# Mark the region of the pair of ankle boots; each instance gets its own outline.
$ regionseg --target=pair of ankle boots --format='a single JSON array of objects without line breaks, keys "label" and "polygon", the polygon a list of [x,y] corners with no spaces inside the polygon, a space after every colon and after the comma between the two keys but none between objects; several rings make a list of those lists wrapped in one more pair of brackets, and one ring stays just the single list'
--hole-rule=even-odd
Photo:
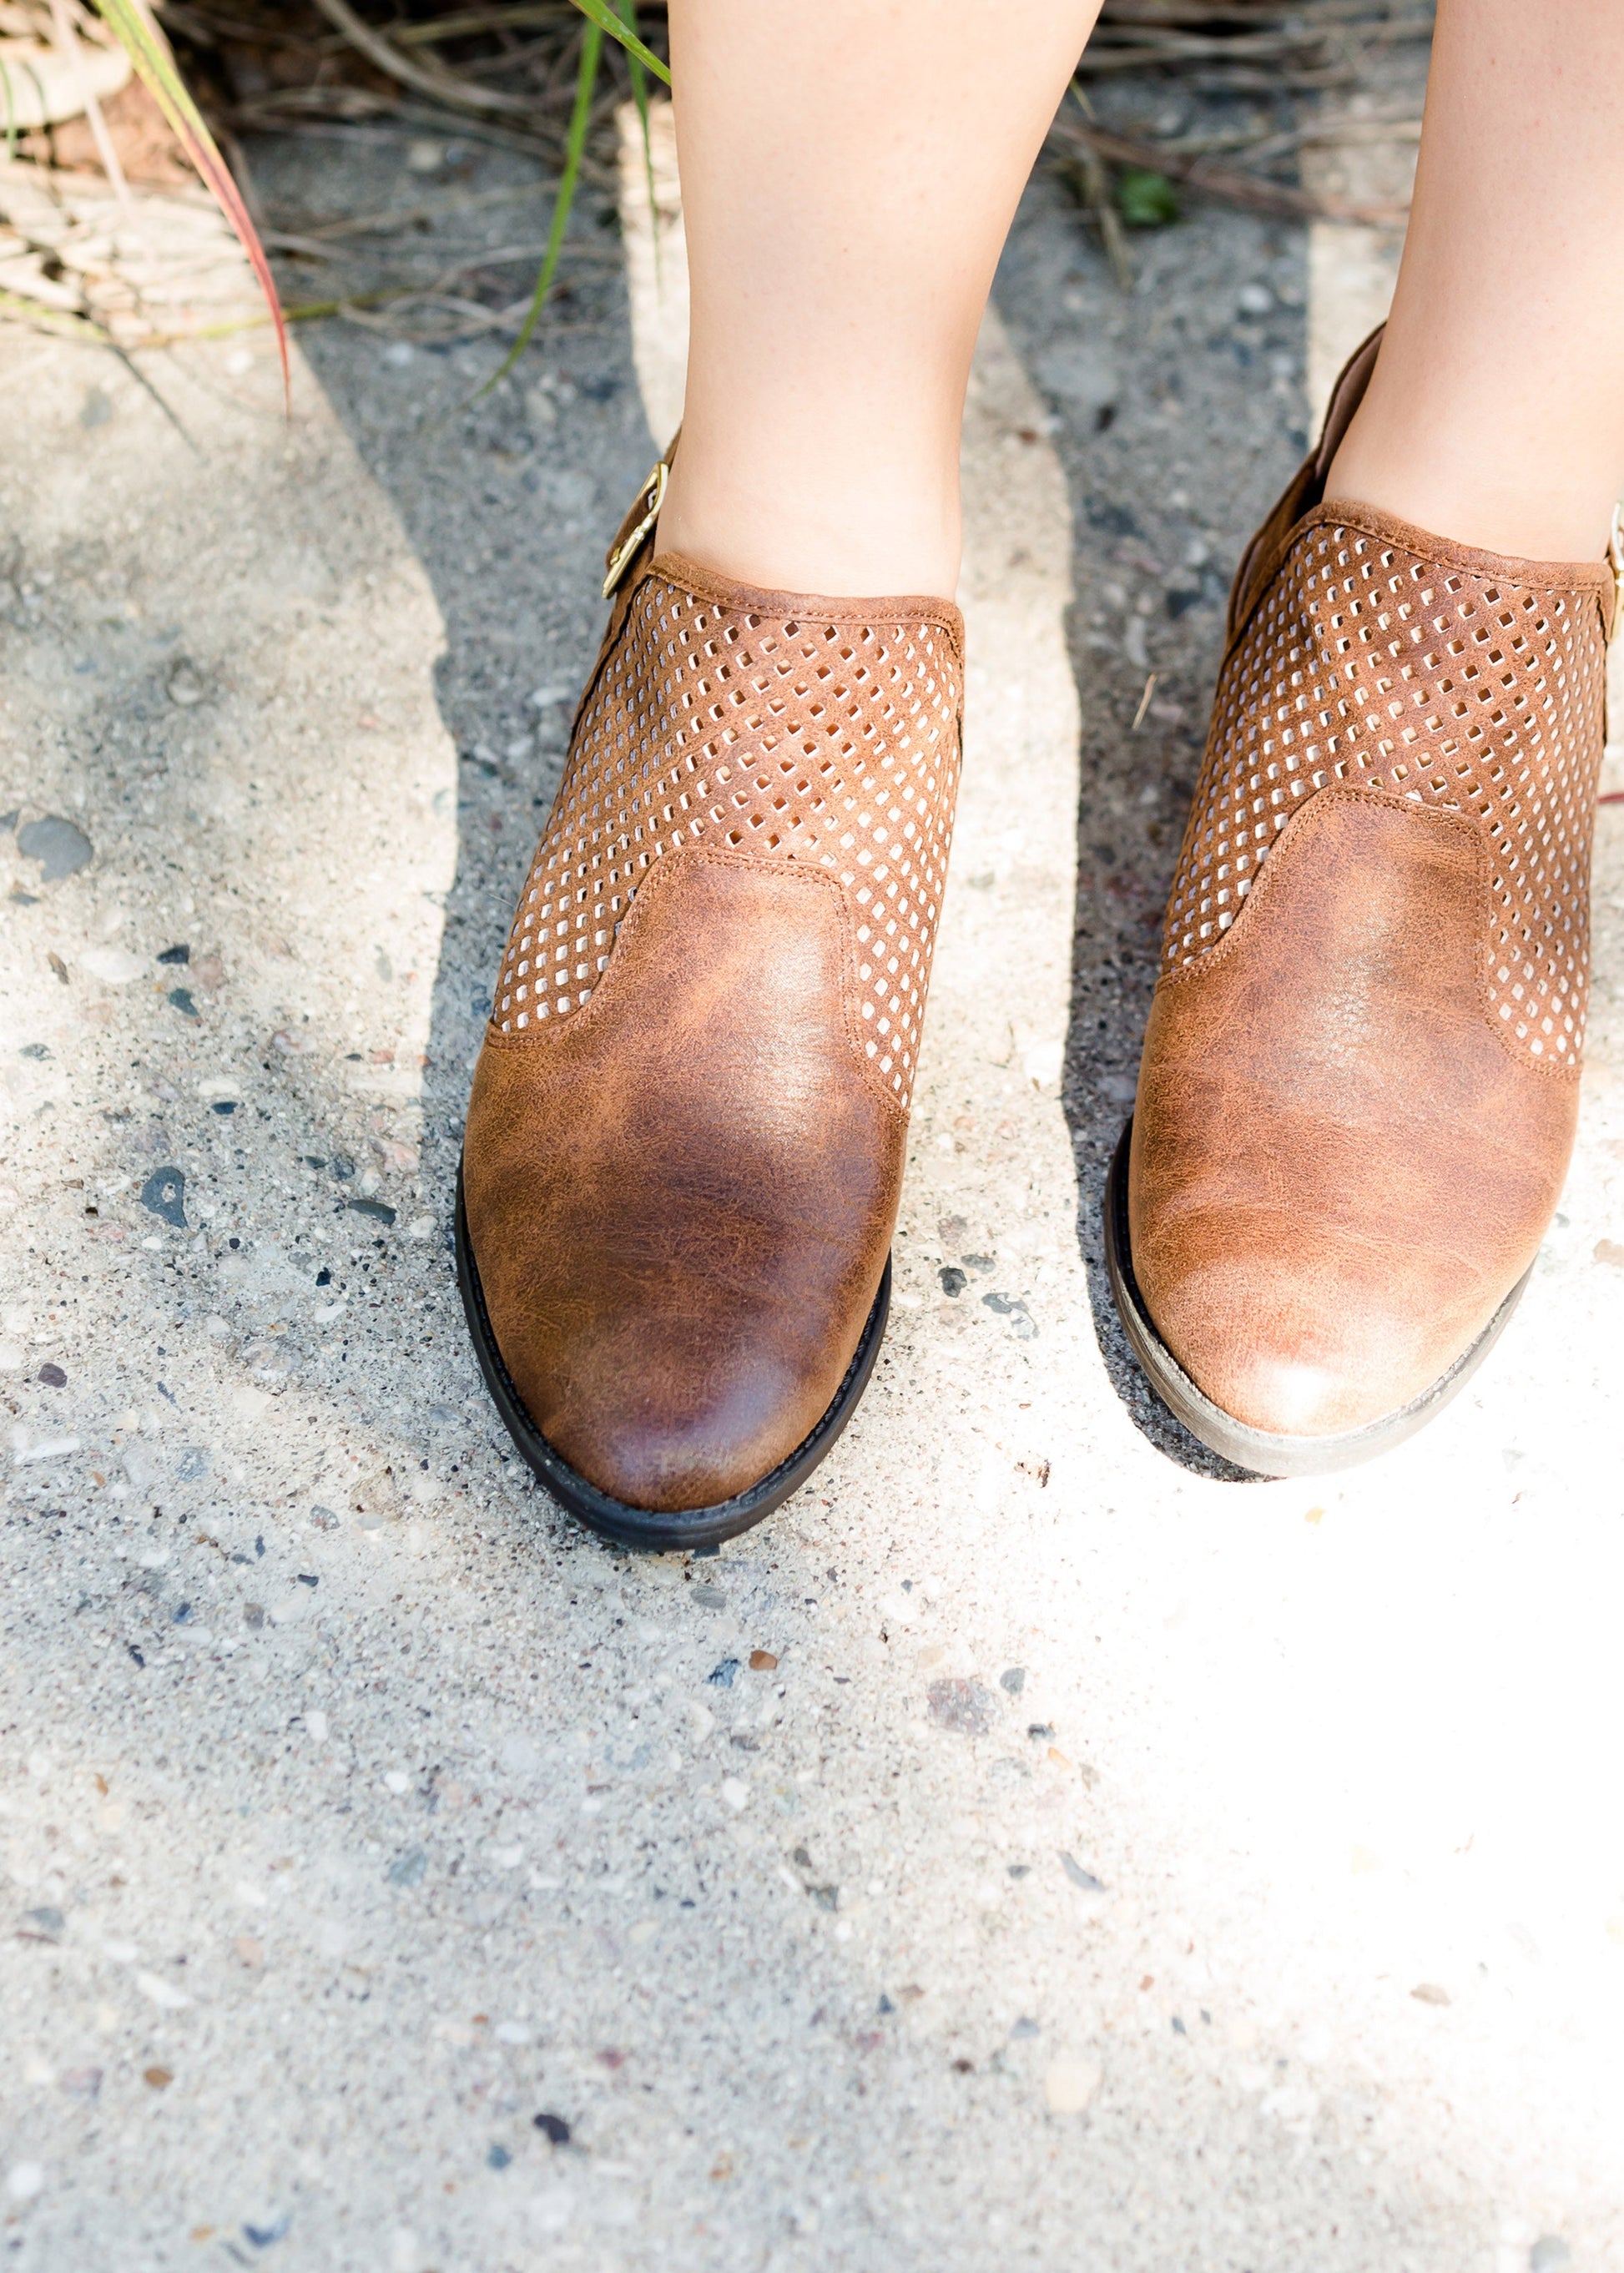
[{"label": "pair of ankle boots", "polygon": [[[914,596],[857,602],[748,589],[654,550],[661,469],[611,549],[612,614],[507,949],[470,1102],[456,1218],[460,1282],[480,1364],[506,1424],[539,1479],[590,1526],[628,1545],[710,1545],[759,1521],[823,1459],[861,1398],[883,1335],[908,1115],[959,773],[964,626],[951,604]],[[1491,1347],[1522,1290],[1561,1187],[1574,1137],[1587,989],[1589,866],[1614,585],[1605,566],[1507,559],[1450,544],[1370,509],[1321,501],[1327,472],[1375,362],[1372,339],[1342,374],[1320,443],[1250,546],[1237,576],[1207,751],[1169,901],[1134,1112],[1109,1179],[1105,1232],[1111,1284],[1127,1336],[1161,1399],[1208,1447],[1265,1475],[1325,1473],[1401,1441],[1447,1401]]]}]

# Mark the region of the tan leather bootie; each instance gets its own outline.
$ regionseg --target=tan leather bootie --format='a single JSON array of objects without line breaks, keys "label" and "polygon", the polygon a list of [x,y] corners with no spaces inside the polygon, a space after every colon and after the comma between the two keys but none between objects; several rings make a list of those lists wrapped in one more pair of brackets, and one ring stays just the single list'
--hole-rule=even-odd
[{"label": "tan leather bootie", "polygon": [[907,1121],[959,776],[963,621],[951,604],[918,597],[855,601],[754,590],[652,551],[658,476],[610,554],[614,610],[579,709],[563,779],[514,923],[469,1106],[458,1219],[459,1272],[475,1348],[504,1421],[535,1473],[583,1521],[624,1543],[664,1548],[711,1544],[755,1523],[790,1494],[827,1453],[865,1389],[883,1332]]},{"label": "tan leather bootie", "polygon": [[1267,1475],[1313,1474],[1350,1465],[1410,1435],[1460,1387],[1496,1339],[1522,1289],[1560,1194],[1574,1139],[1587,992],[1589,874],[1613,584],[1605,566],[1504,559],[1452,544],[1363,506],[1322,502],[1325,477],[1375,361],[1372,339],[1342,374],[1321,440],[1241,563],[1205,760],[1167,912],[1162,965],[1147,1032],[1136,1106],[1107,1189],[1107,1256],[1124,1327],[1158,1393],[1196,1437],[1242,1467]]}]

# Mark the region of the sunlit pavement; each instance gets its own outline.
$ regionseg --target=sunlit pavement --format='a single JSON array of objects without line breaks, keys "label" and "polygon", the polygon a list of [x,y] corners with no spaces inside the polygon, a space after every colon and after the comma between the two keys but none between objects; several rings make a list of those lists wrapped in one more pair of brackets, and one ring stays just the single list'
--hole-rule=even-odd
[{"label": "sunlit pavement", "polygon": [[[1037,338],[1029,274],[1073,263],[1073,333],[1106,320],[1097,262],[1036,202],[983,339],[966,435],[970,673],[966,774],[882,1366],[860,1416],[812,1488],[720,1557],[632,1561],[585,1539],[516,1473],[465,1352],[446,1242],[450,1176],[485,977],[557,764],[556,670],[585,668],[593,559],[648,457],[625,315],[590,352],[620,377],[620,407],[561,404],[527,566],[413,537],[461,467],[461,364],[409,447],[368,401],[420,379],[365,337],[326,339],[297,370],[291,428],[263,337],[153,360],[153,388],[75,345],[0,334],[4,558],[0,801],[7,809],[0,1312],[9,1451],[0,1798],[13,1936],[4,1948],[4,2247],[30,2273],[232,2262],[402,2273],[1096,2266],[1126,2273],[1542,2273],[1624,2266],[1624,1856],[1616,1632],[1624,1542],[1613,1382],[1624,1339],[1620,807],[1601,816],[1594,1021],[1580,1149],[1561,1214],[1515,1323],[1467,1394],[1410,1448],[1322,1487],[1221,1480],[1155,1416],[1100,1304],[1098,1174],[1128,1103],[1155,906],[1200,720],[1165,692],[1207,666],[1212,617],[1135,610],[1160,556],[1089,504],[1089,400]],[[1186,356],[1183,395],[1124,411],[1142,477],[1215,496],[1226,569],[1277,469],[1244,464],[1207,388],[1246,384]],[[1131,375],[1156,365],[1150,331],[1302,256],[1222,214],[1169,234],[1111,351]],[[503,596],[543,570],[568,596],[534,622]],[[459,718],[488,682],[492,740],[474,746]],[[1126,726],[1153,668],[1165,715]]]}]

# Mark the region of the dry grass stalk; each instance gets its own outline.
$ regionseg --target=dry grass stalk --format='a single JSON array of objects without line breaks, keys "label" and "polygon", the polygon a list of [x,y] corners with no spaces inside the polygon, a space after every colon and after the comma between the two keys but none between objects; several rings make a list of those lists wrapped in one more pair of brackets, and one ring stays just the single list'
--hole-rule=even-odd
[{"label": "dry grass stalk", "polygon": [[1384,225],[1402,224],[1407,210],[1395,206],[1362,206],[1345,200],[1317,197],[1302,189],[1248,170],[1214,165],[1207,158],[1179,150],[1177,145],[1122,134],[1063,113],[1051,130],[1051,139],[1101,165],[1107,161],[1157,172],[1191,190],[1264,214],[1298,219],[1321,219]]}]

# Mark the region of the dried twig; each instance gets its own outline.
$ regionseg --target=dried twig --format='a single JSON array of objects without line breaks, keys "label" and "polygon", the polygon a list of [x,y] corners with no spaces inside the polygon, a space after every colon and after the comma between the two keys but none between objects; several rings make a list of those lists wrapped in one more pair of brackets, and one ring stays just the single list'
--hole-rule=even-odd
[{"label": "dried twig", "polygon": [[1370,48],[1427,38],[1432,26],[1431,7],[1388,5],[1380,0],[1105,0],[1099,22],[1078,68],[1087,78],[1162,70],[1213,91],[1279,91],[1282,86],[1332,84],[1353,75],[1357,41]]},{"label": "dried twig", "polygon": [[392,36],[398,47],[433,44],[473,37],[493,31],[530,28],[573,20],[576,13],[572,0],[517,0],[515,4],[462,11],[395,27]]},{"label": "dried twig", "polygon": [[1273,216],[1319,219],[1387,226],[1403,224],[1408,209],[1397,205],[1364,206],[1342,199],[1320,197],[1250,171],[1212,165],[1204,159],[1181,153],[1177,146],[1116,132],[1061,113],[1050,132],[1069,152],[1089,151],[1098,160],[1157,171],[1201,194]]},{"label": "dried twig", "polygon": [[80,97],[103,169],[122,206],[131,209],[130,191],[94,86],[90,82],[68,0],[51,0],[50,15],[56,44],[79,85]]},{"label": "dried twig", "polygon": [[440,66],[427,66],[402,53],[389,40],[366,25],[349,4],[349,0],[314,0],[323,14],[368,61],[399,83],[454,107],[511,114],[530,112],[535,106],[529,98],[476,85]]},{"label": "dried twig", "polygon": [[[1117,288],[1125,295],[1132,290],[1133,270],[1123,223],[1112,199],[1109,173],[1101,154],[1090,144],[1079,145],[1076,160],[1079,184],[1086,208],[1094,221]],[[1093,112],[1086,93],[1074,80],[1071,89],[1078,104],[1092,124]]]}]

